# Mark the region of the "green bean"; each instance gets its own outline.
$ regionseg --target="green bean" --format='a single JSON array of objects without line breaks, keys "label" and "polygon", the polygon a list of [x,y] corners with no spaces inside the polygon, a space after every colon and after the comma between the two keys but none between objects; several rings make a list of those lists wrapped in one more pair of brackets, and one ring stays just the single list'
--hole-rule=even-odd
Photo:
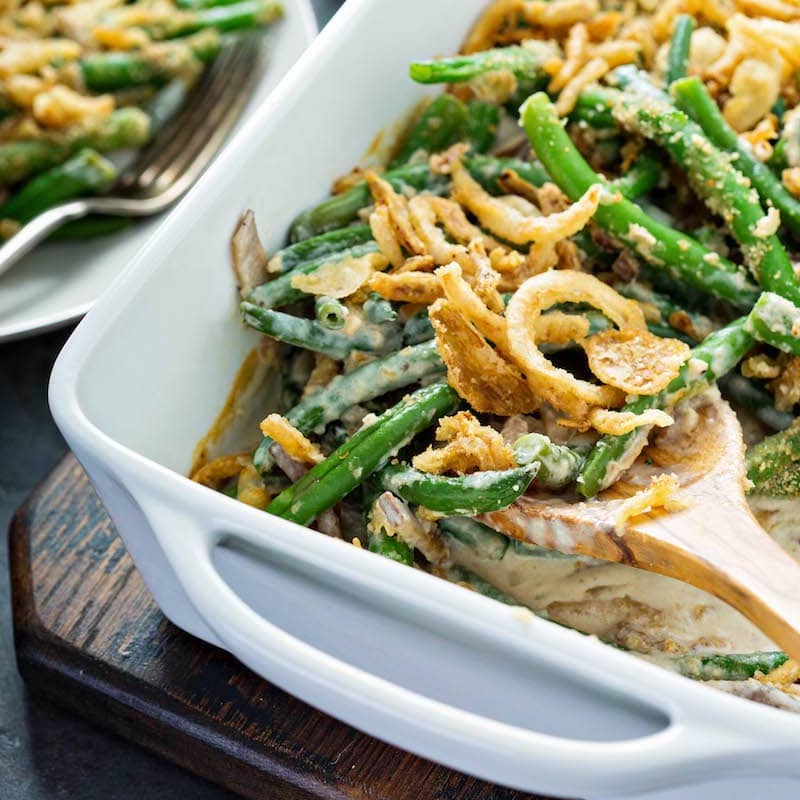
[{"label": "green bean", "polygon": [[384,325],[379,326],[364,322],[352,331],[347,333],[329,329],[318,322],[265,308],[244,300],[240,305],[240,311],[245,324],[279,341],[326,355],[335,359],[343,360],[354,350],[375,353],[383,353],[397,349],[400,345],[401,333],[397,327]]},{"label": "green bean", "polygon": [[[713,333],[692,349],[690,357],[667,388],[657,395],[640,397],[625,405],[623,411],[639,414],[650,408],[671,409],[681,400],[700,392],[735,367],[753,346],[753,339],[745,330],[745,318],[739,318],[725,327]],[[578,491],[586,497],[591,497],[614,481],[621,471],[629,467],[645,446],[650,428],[643,426],[621,436],[603,436],[588,455],[577,481]],[[698,373],[697,368],[701,362],[707,365],[705,371]]]},{"label": "green bean", "polygon": [[388,465],[378,475],[378,480],[383,488],[396,494],[409,503],[423,506],[432,511],[450,516],[472,515],[505,509],[525,492],[539,469],[539,464],[535,463],[507,470],[478,472],[464,476],[452,477],[425,473],[404,464]]},{"label": "green bean", "polygon": [[389,535],[383,527],[376,530],[376,526],[372,524],[372,518],[376,504],[381,494],[381,489],[374,480],[370,479],[363,487],[363,507],[365,511],[366,523],[365,527],[368,545],[368,549],[372,552],[402,564],[409,566],[413,565],[414,556],[413,549],[408,543],[396,535]]},{"label": "green bean", "polygon": [[136,108],[120,108],[111,113],[94,131],[80,132],[57,141],[39,139],[11,141],[0,146],[0,186],[17,182],[33,174],[60,164],[72,154],[85,147],[102,152],[118,149],[140,147],[148,141],[150,134],[150,122],[147,114]]},{"label": "green bean", "polygon": [[544,69],[545,62],[552,56],[552,49],[544,43],[532,41],[524,45],[503,47],[485,51],[434,60],[412,62],[409,68],[409,76],[416,82],[425,84],[446,83],[460,83],[469,81],[488,72],[507,71],[512,73],[519,79],[531,79],[544,86],[549,78]]},{"label": "green bean", "polygon": [[346,306],[338,299],[326,296],[317,296],[315,302],[315,316],[318,323],[324,328],[328,330],[340,330],[346,323],[349,312]]},{"label": "green bean", "polygon": [[407,320],[404,327],[403,340],[406,345],[415,345],[432,339],[436,336],[428,315],[427,309],[423,309],[411,317]]},{"label": "green bean", "polygon": [[766,163],[771,172],[781,174],[783,170],[789,167],[787,154],[787,150],[790,146],[789,140],[784,132],[773,147],[773,151]]},{"label": "green bean", "polygon": [[668,88],[675,81],[686,77],[688,70],[691,40],[695,25],[695,20],[691,15],[681,14],[676,19],[668,52],[667,65],[665,76],[665,84]]},{"label": "green bean", "polygon": [[413,549],[405,542],[397,536],[390,536],[382,530],[375,532],[369,532],[368,537],[368,547],[369,551],[390,559],[399,563],[409,566],[413,565]]},{"label": "green bean", "polygon": [[461,101],[449,94],[442,94],[430,102],[418,118],[388,168],[393,169],[411,162],[413,158],[416,163],[427,159],[428,155],[442,151],[462,138],[467,118],[467,108]]},{"label": "green bean", "polygon": [[475,556],[484,560],[499,561],[505,558],[509,552],[519,556],[528,558],[565,559],[591,561],[588,557],[576,556],[515,539],[510,538],[488,526],[469,517],[448,517],[438,520],[438,527],[441,534],[450,541],[451,549],[454,542],[465,547]]},{"label": "green bean", "polygon": [[279,19],[284,13],[281,3],[270,0],[239,0],[233,3],[178,12],[163,21],[143,26],[153,39],[167,39],[209,29],[225,32],[271,24]]},{"label": "green bean", "polygon": [[375,292],[369,294],[363,305],[363,311],[367,320],[373,323],[378,324],[388,322],[395,322],[398,318],[398,313],[390,303]]},{"label": "green bean", "polygon": [[315,466],[298,481],[271,501],[267,511],[302,525],[308,525],[323,511],[331,507],[384,465],[392,455],[412,440],[415,435],[431,425],[440,417],[455,410],[461,401],[456,392],[446,384],[438,383],[417,390],[381,415],[375,422],[361,429],[323,461]]},{"label": "green bean", "polygon": [[522,605],[512,597],[494,586],[473,572],[465,568],[458,566],[452,566],[443,569],[442,574],[448,581],[463,585],[479,594],[510,606],[518,606]]},{"label": "green bean", "polygon": [[570,122],[583,123],[596,130],[618,130],[618,126],[612,112],[614,93],[599,87],[583,90],[579,97],[574,108],[570,113],[568,118]]},{"label": "green bean", "polygon": [[[750,309],[758,296],[758,291],[742,269],[709,250],[690,237],[654,220],[633,203],[621,197],[615,202],[599,205],[593,220],[620,242],[628,246],[649,263],[693,288],[730,302],[734,306]],[[540,93],[531,97],[521,109],[521,119],[535,152],[556,183],[574,201],[593,185],[602,181],[581,156],[563,128],[553,106],[545,94]]]},{"label": "green bean", "polygon": [[611,182],[613,188],[618,191],[626,198],[631,199],[641,197],[657,187],[664,175],[664,167],[657,153],[653,149],[645,148],[626,172]]},{"label": "green bean", "polygon": [[92,92],[108,92],[130,87],[164,82],[183,75],[195,68],[198,61],[203,63],[213,60],[220,51],[221,46],[219,33],[212,28],[173,42],[157,43],[140,51],[95,53],[80,60],[80,71],[85,87]]},{"label": "green bean", "polygon": [[800,493],[800,418],[785,430],[767,437],[747,450],[746,457],[747,475],[752,484],[750,493],[777,497],[797,497]]},{"label": "green bean", "polygon": [[371,228],[367,225],[353,225],[324,233],[318,236],[295,243],[280,250],[271,257],[269,264],[270,272],[281,273],[291,271],[301,264],[311,261],[316,261],[327,256],[332,256],[344,250],[369,242],[373,240]]},{"label": "green bean", "polygon": [[[285,414],[286,418],[303,433],[321,432],[327,424],[340,418],[346,409],[425,379],[444,373],[444,366],[438,353],[435,341],[429,341],[370,361],[344,374],[336,376],[324,387],[304,399]],[[274,442],[266,436],[254,454],[254,464],[261,473],[267,472],[273,463],[268,449]]]},{"label": "green bean", "polygon": [[500,116],[500,108],[495,104],[478,100],[471,100],[466,105],[467,113],[464,125],[464,138],[469,145],[472,152],[477,153],[485,153],[490,150],[495,140]]},{"label": "green bean", "polygon": [[698,124],[711,142],[723,150],[736,154],[736,169],[749,178],[765,204],[771,204],[780,211],[781,222],[796,238],[800,238],[800,203],[783,185],[770,169],[755,156],[750,145],[730,127],[702,81],[695,76],[678,81],[670,89],[678,106]]},{"label": "green bean", "polygon": [[763,292],[748,316],[745,328],[756,340],[764,342],[783,351],[793,355],[800,355],[800,308],[790,301],[772,292]]},{"label": "green bean", "polygon": [[0,184],[5,185],[11,184],[21,180],[31,175],[62,163],[70,155],[71,149],[64,145],[43,139],[37,140],[21,140],[11,141],[6,144],[0,145]]},{"label": "green bean", "polygon": [[347,258],[356,258],[379,251],[378,245],[372,240],[367,242],[307,261],[301,262],[280,276],[257,287],[247,297],[247,301],[269,309],[279,308],[296,302],[306,296],[304,292],[292,286],[292,281],[295,275],[302,274],[310,274],[326,264],[339,262]]},{"label": "green bean", "polygon": [[[300,214],[291,224],[290,236],[291,242],[298,242],[348,225],[357,219],[359,211],[372,203],[371,195],[366,183],[361,182],[347,191],[330,198],[319,205]],[[500,192],[498,180],[506,169],[514,169],[526,180],[537,185],[544,183],[548,178],[541,166],[535,163],[509,158],[496,158],[480,155],[467,158],[466,163],[473,177],[490,192]],[[412,190],[443,194],[447,186],[446,179],[431,172],[427,163],[405,165],[389,171],[382,176],[399,192]]]},{"label": "green bean", "polygon": [[220,6],[230,5],[239,2],[239,0],[176,0],[176,4],[179,8],[186,9],[202,9]]},{"label": "green bean", "polygon": [[83,149],[63,163],[33,178],[5,203],[0,208],[0,219],[12,219],[22,223],[27,222],[44,211],[58,204],[82,195],[101,192],[110,186],[116,178],[117,172],[113,164],[92,149]]},{"label": "green bean", "polygon": [[765,425],[775,431],[784,430],[790,426],[795,419],[793,415],[787,412],[779,411],[775,408],[773,395],[752,380],[745,377],[738,372],[734,371],[720,379],[719,384],[724,396],[739,405],[749,410]]},{"label": "green bean", "polygon": [[574,482],[578,475],[583,462],[583,457],[569,447],[553,443],[547,436],[537,433],[529,433],[516,440],[513,447],[516,460],[518,464],[523,465],[538,463],[539,468],[536,478],[536,488],[553,489],[560,489]]},{"label": "green bean", "polygon": [[481,184],[484,189],[494,194],[503,193],[499,181],[505,172],[512,170],[518,174],[522,179],[536,186],[540,186],[549,180],[547,173],[539,163],[515,158],[503,158],[479,155],[468,158],[465,162],[473,178]]},{"label": "green bean", "polygon": [[700,313],[686,308],[678,304],[668,295],[656,291],[649,287],[635,281],[629,283],[616,286],[617,291],[622,295],[653,306],[658,310],[665,323],[675,330],[686,334],[692,340],[696,342],[701,341],[714,330],[714,325],[708,317]]},{"label": "green bean", "polygon": [[681,340],[690,346],[694,345],[698,340],[667,324],[655,322],[647,322],[648,331],[659,338],[673,338]]},{"label": "green bean", "polygon": [[789,657],[781,651],[767,651],[745,654],[690,654],[671,659],[671,663],[679,673],[694,680],[709,681],[715,680],[728,681],[746,680],[753,677],[757,673],[766,674],[785,664]]},{"label": "green bean", "polygon": [[509,538],[486,525],[468,517],[448,517],[437,521],[440,532],[464,545],[479,558],[495,561],[502,560],[509,547]]},{"label": "green bean", "polygon": [[800,304],[800,284],[788,255],[775,233],[775,229],[766,216],[757,192],[750,185],[750,181],[732,165],[729,154],[722,152],[706,137],[701,127],[673,105],[669,97],[655,88],[637,69],[622,67],[614,71],[614,79],[627,90],[621,94],[614,109],[615,115],[623,126],[657,143],[666,149],[685,171],[691,185],[711,211],[721,216],[739,243],[746,263],[765,289],[776,292]]}]

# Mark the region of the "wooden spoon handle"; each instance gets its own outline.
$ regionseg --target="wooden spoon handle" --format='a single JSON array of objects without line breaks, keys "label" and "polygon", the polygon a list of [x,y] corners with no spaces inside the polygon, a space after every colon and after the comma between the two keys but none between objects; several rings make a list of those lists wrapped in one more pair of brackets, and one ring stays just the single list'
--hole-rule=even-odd
[{"label": "wooden spoon handle", "polygon": [[714,507],[706,507],[703,518],[696,514],[667,515],[661,520],[650,520],[643,530],[631,531],[624,537],[638,566],[670,576],[694,585],[722,599],[744,615],[794,659],[800,662],[800,566],[763,530],[742,501],[719,498]]}]

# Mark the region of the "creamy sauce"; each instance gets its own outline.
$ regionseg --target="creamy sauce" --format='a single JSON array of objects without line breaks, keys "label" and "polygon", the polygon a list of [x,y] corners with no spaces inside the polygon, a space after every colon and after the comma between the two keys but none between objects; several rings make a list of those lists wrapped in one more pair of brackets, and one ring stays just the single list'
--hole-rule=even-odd
[{"label": "creamy sauce", "polygon": [[450,544],[453,562],[472,571],[535,612],[546,614],[552,620],[643,653],[680,653],[708,650],[723,652],[744,652],[779,649],[732,607],[703,591],[676,580],[620,564],[597,562],[583,563],[568,559],[539,558],[519,554],[510,548],[500,561],[479,557],[468,547],[455,541]]}]

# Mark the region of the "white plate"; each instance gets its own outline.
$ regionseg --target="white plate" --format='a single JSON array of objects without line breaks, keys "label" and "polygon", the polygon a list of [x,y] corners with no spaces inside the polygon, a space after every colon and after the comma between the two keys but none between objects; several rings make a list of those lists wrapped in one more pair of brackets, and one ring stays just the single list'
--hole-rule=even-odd
[{"label": "white plate", "polygon": [[406,77],[409,60],[455,50],[485,0],[349,0],[275,91],[77,329],[60,356],[51,380],[50,403],[59,427],[87,471],[143,577],[165,614],[178,626],[229,651],[267,679],[349,724],[415,753],[499,783],[561,797],[620,798],[723,778],[796,778],[800,773],[800,717],[713,690],[581,635],[442,580],[236,502],[184,478],[194,444],[210,426],[246,353],[259,339],[240,324],[228,249],[230,235],[242,208],[252,208],[269,249],[278,247],[295,212],[326,196],[332,178],[348,169],[368,147],[376,130],[385,130],[425,92]]},{"label": "white plate", "polygon": [[[83,242],[44,243],[8,273],[0,277],[0,342],[37,334],[72,322],[84,315],[157,228],[163,216],[142,220],[124,232]],[[283,0],[286,11],[284,19],[266,34],[264,44],[266,53],[264,73],[236,128],[261,104],[317,34],[317,24],[309,0]]]}]

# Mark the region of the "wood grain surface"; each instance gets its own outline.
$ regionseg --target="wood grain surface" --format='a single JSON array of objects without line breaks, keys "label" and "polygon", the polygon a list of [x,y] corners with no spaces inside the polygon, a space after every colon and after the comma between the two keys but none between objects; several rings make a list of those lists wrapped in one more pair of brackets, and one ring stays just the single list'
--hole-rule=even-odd
[{"label": "wood grain surface", "polygon": [[16,645],[19,668],[30,689],[208,779],[255,800],[324,798],[330,800],[451,798],[461,800],[531,800],[534,796],[488,784],[391,747],[323,714],[259,678],[226,653],[183,633],[164,618],[141,580],[104,509],[74,457],[68,455],[18,512],[11,526],[11,563]]}]

